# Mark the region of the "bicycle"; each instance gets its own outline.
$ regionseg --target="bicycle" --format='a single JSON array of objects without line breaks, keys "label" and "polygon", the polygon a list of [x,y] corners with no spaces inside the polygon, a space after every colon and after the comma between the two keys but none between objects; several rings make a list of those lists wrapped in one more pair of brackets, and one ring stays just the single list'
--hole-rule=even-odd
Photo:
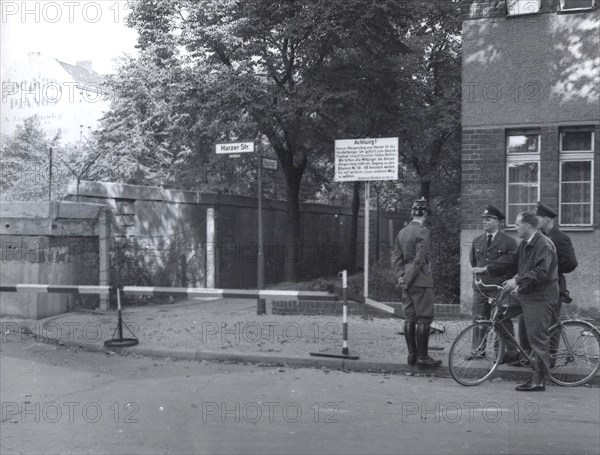
[{"label": "bicycle", "polygon": [[[479,292],[487,296],[491,309],[490,319],[479,320],[462,330],[453,342],[449,354],[449,369],[452,377],[463,386],[475,386],[491,378],[500,364],[504,354],[506,340],[513,342],[521,356],[533,365],[533,357],[523,349],[515,338],[500,322],[508,307],[501,302],[506,290],[503,286],[484,284],[481,279],[475,278],[475,284]],[[579,317],[571,318],[561,316],[549,329],[550,341],[550,363],[549,378],[554,383],[561,386],[576,386],[584,384],[593,378],[600,369],[600,332],[593,324]],[[499,291],[492,297],[482,291],[486,289],[490,291]]]}]

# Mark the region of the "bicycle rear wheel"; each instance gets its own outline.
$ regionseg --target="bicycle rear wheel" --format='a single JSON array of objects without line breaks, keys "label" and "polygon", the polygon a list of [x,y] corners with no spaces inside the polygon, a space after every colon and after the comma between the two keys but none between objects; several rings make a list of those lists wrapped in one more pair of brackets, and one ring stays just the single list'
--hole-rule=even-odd
[{"label": "bicycle rear wheel", "polygon": [[551,381],[562,386],[576,386],[586,383],[596,375],[600,369],[600,334],[596,328],[588,322],[576,320],[569,320],[555,325],[550,331],[550,369],[549,373]]},{"label": "bicycle rear wheel", "polygon": [[452,344],[449,355],[449,369],[452,376],[457,382],[465,386],[472,386],[480,384],[490,378],[500,363],[504,352],[504,341],[497,329],[490,321],[481,321],[473,324],[462,330]]}]

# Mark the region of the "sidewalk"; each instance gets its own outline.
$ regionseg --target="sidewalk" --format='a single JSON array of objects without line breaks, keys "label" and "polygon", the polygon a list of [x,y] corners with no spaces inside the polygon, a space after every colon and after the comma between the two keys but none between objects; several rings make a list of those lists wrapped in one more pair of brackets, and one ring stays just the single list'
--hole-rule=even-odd
[{"label": "sidewalk", "polygon": [[[445,333],[433,333],[430,337],[430,356],[443,360],[443,367],[435,370],[419,370],[406,364],[406,347],[403,335],[399,334],[402,328],[402,319],[374,318],[366,320],[357,316],[348,317],[348,346],[350,355],[359,356],[358,360],[311,356],[310,353],[325,353],[342,354],[342,316],[295,316],[272,315],[267,301],[267,315],[256,315],[256,301],[237,299],[190,299],[180,303],[127,308],[123,310],[124,338],[136,337],[140,340],[137,346],[126,348],[106,348],[103,342],[116,337],[117,312],[113,310],[106,312],[74,312],[37,321],[2,318],[2,338],[35,335],[46,341],[89,350],[121,352],[156,357],[168,357],[181,359],[241,362],[335,369],[449,376],[447,357],[452,342],[459,332],[469,321],[437,321],[445,326]],[[529,369],[501,366],[495,377],[513,380],[528,379],[532,373]]]}]

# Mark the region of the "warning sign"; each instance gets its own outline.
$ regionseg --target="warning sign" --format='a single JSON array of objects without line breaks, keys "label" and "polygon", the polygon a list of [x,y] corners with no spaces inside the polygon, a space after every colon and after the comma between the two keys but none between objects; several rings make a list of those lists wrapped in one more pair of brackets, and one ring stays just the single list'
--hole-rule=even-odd
[{"label": "warning sign", "polygon": [[358,181],[398,180],[398,138],[378,138],[374,139],[359,139],[335,140],[335,182]]}]

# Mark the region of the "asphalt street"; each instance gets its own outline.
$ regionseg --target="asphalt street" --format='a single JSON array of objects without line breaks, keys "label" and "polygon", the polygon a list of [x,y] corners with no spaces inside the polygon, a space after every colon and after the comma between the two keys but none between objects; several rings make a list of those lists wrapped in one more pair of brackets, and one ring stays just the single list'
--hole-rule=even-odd
[{"label": "asphalt street", "polygon": [[84,454],[321,454],[403,453],[409,454],[598,454],[600,450],[600,389],[587,387],[567,388],[551,386],[543,393],[519,393],[514,391],[515,382],[497,380],[466,389],[450,379],[401,374],[359,373],[323,369],[276,367],[146,358],[134,355],[89,352],[78,349],[38,343],[32,338],[4,340],[0,348],[2,417],[1,454],[71,453]]}]

